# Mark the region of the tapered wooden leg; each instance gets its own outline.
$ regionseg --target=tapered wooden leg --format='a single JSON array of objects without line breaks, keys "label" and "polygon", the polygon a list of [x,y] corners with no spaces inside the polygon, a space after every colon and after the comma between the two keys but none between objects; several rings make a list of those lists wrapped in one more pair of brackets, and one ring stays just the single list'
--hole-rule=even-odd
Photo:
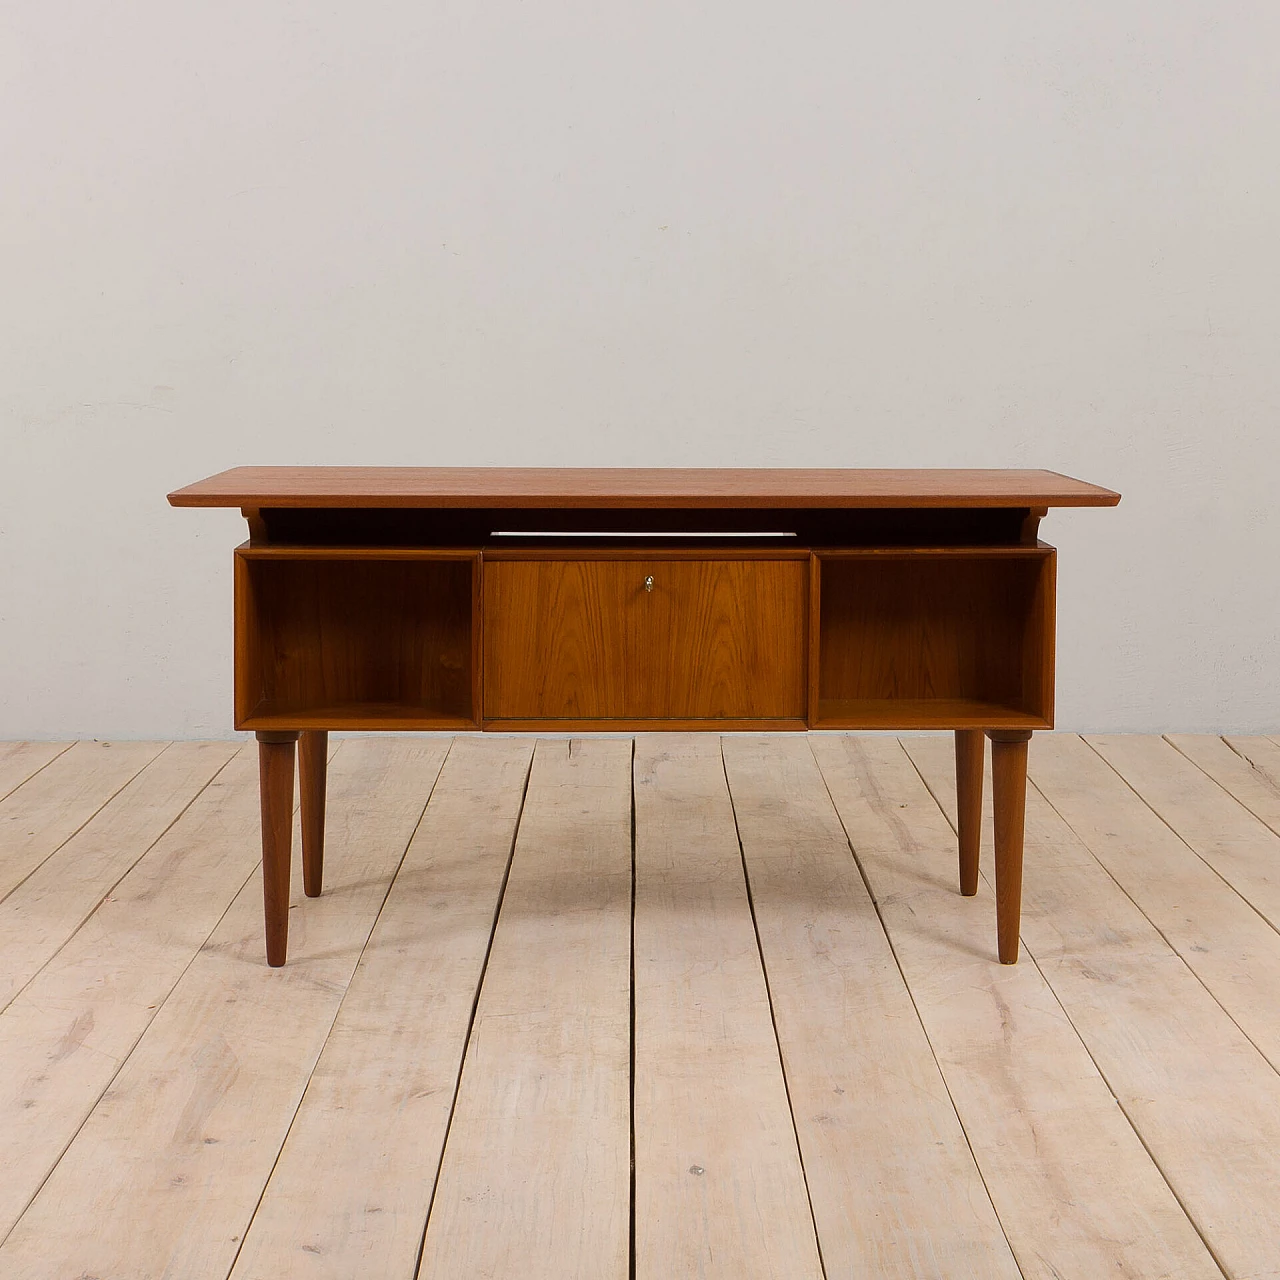
[{"label": "tapered wooden leg", "polygon": [[302,853],[304,888],[307,897],[319,897],[322,891],[328,731],[301,731],[299,742],[299,780],[301,807]]},{"label": "tapered wooden leg", "polygon": [[978,886],[982,812],[983,773],[985,740],[982,730],[956,730],[955,737],[960,892],[966,896],[976,895]]},{"label": "tapered wooden leg", "polygon": [[995,825],[995,862],[998,950],[1000,963],[1015,964],[1018,956],[1028,747],[1030,731],[993,731],[988,734],[992,741],[993,798]]},{"label": "tapered wooden leg", "polygon": [[295,746],[299,736],[297,732],[258,732],[257,737],[259,747],[266,953],[268,964],[273,967],[283,966],[286,960],[290,887]]}]

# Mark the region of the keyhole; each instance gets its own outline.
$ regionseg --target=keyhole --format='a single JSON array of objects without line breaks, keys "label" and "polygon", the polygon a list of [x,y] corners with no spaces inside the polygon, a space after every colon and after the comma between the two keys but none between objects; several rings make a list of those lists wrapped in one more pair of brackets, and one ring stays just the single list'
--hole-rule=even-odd
[{"label": "keyhole", "polygon": [[654,579],[651,574],[644,579],[644,588],[646,592],[652,592],[654,585]]}]

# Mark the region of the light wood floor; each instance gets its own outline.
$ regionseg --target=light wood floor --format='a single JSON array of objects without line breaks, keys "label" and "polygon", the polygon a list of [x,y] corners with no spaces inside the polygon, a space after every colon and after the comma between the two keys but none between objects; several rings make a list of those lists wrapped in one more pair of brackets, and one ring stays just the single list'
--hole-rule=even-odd
[{"label": "light wood floor", "polygon": [[0,1276],[7,1280],[580,1277],[596,1280],[907,1277],[1061,1280],[1260,1280],[1280,1273],[1280,740],[1038,735],[1032,746],[1021,963],[997,965],[990,882],[971,900],[957,894],[950,738],[659,736],[635,739],[369,738],[334,745],[325,895],[294,899],[288,967],[269,971],[263,959],[255,755],[237,743],[0,744]]}]

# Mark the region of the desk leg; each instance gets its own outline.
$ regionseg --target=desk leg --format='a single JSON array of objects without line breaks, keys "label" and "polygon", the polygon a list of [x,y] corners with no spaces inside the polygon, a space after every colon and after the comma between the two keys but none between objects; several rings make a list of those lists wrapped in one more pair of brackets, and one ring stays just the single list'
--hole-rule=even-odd
[{"label": "desk leg", "polygon": [[297,732],[258,732],[260,773],[261,817],[266,948],[268,965],[282,967],[286,961],[291,867],[293,794]]},{"label": "desk leg", "polygon": [[1030,731],[989,731],[992,747],[993,792],[995,827],[995,861],[998,949],[1000,963],[1014,964],[1018,958],[1028,745],[1032,735]]},{"label": "desk leg", "polygon": [[955,741],[960,892],[966,896],[974,896],[978,889],[982,815],[983,776],[985,740],[982,730],[956,730]]},{"label": "desk leg", "polygon": [[319,897],[322,891],[328,731],[301,731],[299,741],[299,782],[301,805],[302,853],[304,887],[307,897]]}]

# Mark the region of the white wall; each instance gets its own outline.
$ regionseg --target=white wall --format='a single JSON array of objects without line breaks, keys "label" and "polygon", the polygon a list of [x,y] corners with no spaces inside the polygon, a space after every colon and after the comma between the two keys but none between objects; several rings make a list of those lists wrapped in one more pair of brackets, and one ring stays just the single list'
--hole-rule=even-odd
[{"label": "white wall", "polygon": [[1280,432],[1280,188],[1280,7],[1271,0],[805,3],[649,0],[329,3],[13,0],[0,18],[0,737],[225,735],[230,727],[230,547],[244,535],[238,514],[169,510],[165,491],[236,463],[1046,466],[1124,491],[1120,509],[1052,514],[1042,534],[1060,546],[1059,726],[1097,729],[1280,730]]}]

